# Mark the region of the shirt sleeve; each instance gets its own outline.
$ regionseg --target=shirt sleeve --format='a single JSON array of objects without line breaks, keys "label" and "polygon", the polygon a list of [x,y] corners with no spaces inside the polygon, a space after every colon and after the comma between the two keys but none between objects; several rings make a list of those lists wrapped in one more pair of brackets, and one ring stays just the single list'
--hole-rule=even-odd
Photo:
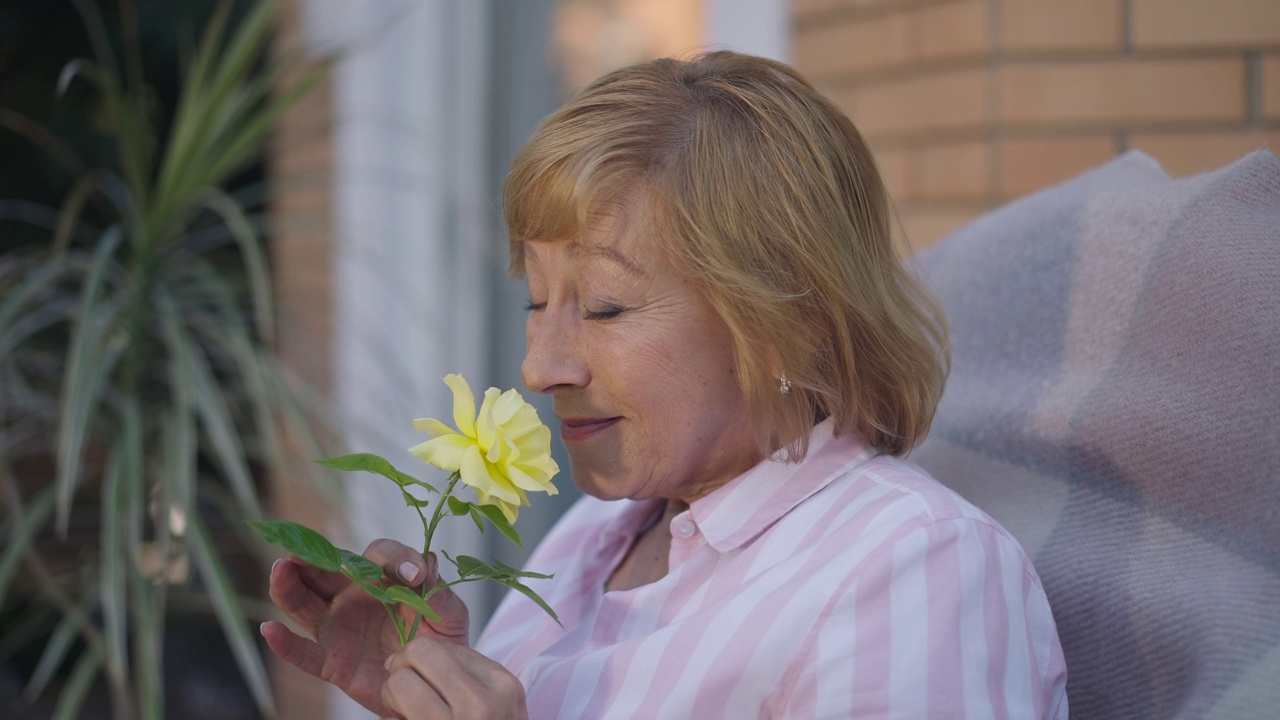
[{"label": "shirt sleeve", "polygon": [[818,619],[794,668],[792,687],[780,716],[803,718],[1066,718],[1065,667],[1048,603],[1033,570],[1017,542],[997,527],[971,517],[935,520],[911,530],[866,558]]}]

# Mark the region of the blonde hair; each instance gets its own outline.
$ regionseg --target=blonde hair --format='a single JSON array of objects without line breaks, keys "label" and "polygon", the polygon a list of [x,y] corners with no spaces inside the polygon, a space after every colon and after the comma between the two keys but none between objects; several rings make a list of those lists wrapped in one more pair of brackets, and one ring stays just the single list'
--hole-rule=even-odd
[{"label": "blonde hair", "polygon": [[[788,66],[768,60],[720,50],[688,60],[661,59],[618,70],[588,86],[542,123],[515,159],[504,188],[504,207],[511,244],[511,273],[524,274],[523,242],[582,236],[593,219],[621,203],[644,202],[652,220],[652,235],[673,263],[706,297],[733,333],[739,378],[762,449],[799,460],[808,452],[809,431],[817,421],[832,416],[836,434],[855,431],[880,451],[902,456],[926,436],[950,366],[944,315],[936,302],[904,266],[891,241],[889,201],[869,149],[849,119]],[[779,391],[779,374],[784,372],[793,389],[786,396]]]}]

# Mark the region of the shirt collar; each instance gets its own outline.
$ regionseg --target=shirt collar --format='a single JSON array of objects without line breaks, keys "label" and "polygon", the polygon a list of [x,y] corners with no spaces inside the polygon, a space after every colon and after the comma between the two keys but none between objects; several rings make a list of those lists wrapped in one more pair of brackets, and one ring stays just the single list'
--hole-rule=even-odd
[{"label": "shirt collar", "polygon": [[853,432],[837,437],[832,436],[833,419],[827,418],[811,431],[809,452],[799,463],[785,463],[775,455],[693,503],[689,509],[703,537],[720,553],[740,547],[757,536],[805,500],[825,487],[849,469],[875,456],[877,452]]}]

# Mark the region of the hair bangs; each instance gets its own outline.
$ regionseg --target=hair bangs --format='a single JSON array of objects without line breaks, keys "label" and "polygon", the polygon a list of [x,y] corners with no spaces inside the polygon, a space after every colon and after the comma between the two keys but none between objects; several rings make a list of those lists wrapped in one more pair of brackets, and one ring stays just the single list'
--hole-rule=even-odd
[{"label": "hair bangs", "polygon": [[613,204],[637,183],[639,172],[608,146],[607,139],[601,142],[572,142],[573,138],[560,138],[554,133],[540,134],[541,142],[534,142],[518,155],[506,180],[503,193],[504,213],[510,245],[509,273],[519,277],[525,272],[523,244],[529,241],[554,241],[584,236],[596,217],[612,211]]}]

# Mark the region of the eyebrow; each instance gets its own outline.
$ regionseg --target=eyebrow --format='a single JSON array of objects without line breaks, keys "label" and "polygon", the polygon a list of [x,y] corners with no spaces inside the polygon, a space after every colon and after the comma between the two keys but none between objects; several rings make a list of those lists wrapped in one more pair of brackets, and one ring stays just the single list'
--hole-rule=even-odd
[{"label": "eyebrow", "polygon": [[578,241],[572,241],[568,248],[570,255],[577,257],[588,256],[601,258],[611,262],[627,272],[638,277],[644,277],[646,273],[642,267],[627,255],[613,248],[596,245],[587,246]]}]

